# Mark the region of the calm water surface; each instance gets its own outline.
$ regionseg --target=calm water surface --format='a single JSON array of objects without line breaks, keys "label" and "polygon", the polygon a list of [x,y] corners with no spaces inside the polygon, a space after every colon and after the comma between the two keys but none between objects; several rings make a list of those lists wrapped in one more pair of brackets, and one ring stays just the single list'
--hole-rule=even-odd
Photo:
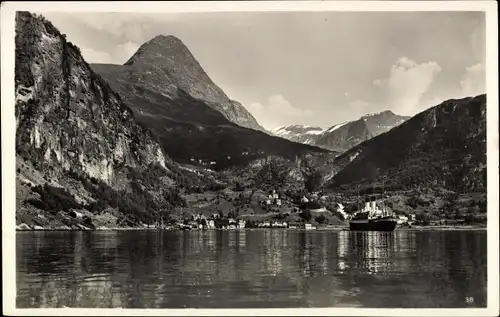
[{"label": "calm water surface", "polygon": [[[456,231],[430,232],[396,231],[392,233],[273,230],[241,231],[199,231],[183,232],[161,231],[77,232],[17,232],[17,308],[43,307],[128,308],[224,308],[321,307],[449,307],[486,307],[486,231]],[[467,304],[465,297],[472,297],[475,302]]]}]

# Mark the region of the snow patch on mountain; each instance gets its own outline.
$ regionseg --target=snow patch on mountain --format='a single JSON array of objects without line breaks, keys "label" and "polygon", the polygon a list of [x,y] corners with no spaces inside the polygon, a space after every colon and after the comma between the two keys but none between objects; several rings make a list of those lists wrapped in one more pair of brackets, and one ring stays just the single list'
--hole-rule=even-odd
[{"label": "snow patch on mountain", "polygon": [[310,130],[312,131],[307,131],[306,134],[318,135],[323,133],[325,131],[321,130]]},{"label": "snow patch on mountain", "polygon": [[350,122],[345,122],[334,126],[333,126],[327,130],[325,131],[328,132],[332,132],[340,128]]}]

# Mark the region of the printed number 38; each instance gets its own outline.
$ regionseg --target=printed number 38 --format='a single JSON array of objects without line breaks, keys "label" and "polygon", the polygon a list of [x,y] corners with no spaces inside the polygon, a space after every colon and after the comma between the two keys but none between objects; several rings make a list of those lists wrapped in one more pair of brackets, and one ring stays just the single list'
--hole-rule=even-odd
[{"label": "printed number 38", "polygon": [[472,297],[467,297],[466,296],[465,301],[467,304],[471,304],[474,303],[474,298]]}]

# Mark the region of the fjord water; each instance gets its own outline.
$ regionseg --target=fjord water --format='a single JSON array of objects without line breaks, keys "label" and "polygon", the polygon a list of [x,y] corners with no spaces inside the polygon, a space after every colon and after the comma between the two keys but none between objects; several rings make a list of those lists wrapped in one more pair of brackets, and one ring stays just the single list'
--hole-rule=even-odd
[{"label": "fjord water", "polygon": [[246,308],[323,307],[425,308],[486,307],[486,231],[460,231],[422,232],[398,230],[393,232],[305,231],[283,230],[203,231],[180,232],[168,231],[51,232],[18,232],[16,236],[17,284],[17,308],[79,307],[88,308]]}]

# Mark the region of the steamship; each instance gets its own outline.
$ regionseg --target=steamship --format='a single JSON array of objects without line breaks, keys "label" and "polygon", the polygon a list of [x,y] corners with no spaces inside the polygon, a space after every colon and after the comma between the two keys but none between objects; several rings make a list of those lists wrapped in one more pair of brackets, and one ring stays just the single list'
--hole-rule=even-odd
[{"label": "steamship", "polygon": [[377,205],[377,201],[373,201],[369,202],[365,202],[365,207],[354,214],[349,223],[350,230],[357,231],[392,231],[395,229],[397,222],[392,212],[388,211],[384,205],[382,200],[382,207],[380,210]]}]

